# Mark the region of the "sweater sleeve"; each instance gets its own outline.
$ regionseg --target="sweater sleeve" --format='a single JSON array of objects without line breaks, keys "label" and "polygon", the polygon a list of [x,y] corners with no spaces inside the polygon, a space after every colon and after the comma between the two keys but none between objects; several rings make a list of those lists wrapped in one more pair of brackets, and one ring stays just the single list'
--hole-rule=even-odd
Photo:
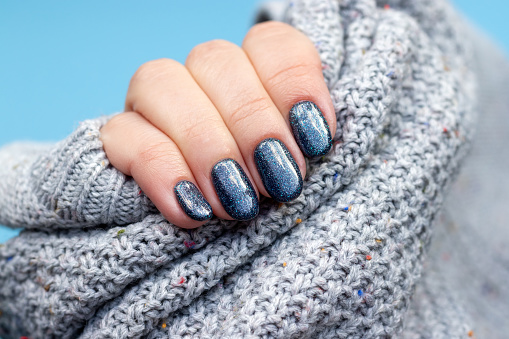
[{"label": "sweater sleeve", "polygon": [[[121,175],[108,164],[98,137],[101,120],[87,121],[65,141],[40,152],[9,175],[0,190],[0,222],[30,227],[0,249],[0,335],[8,339],[22,336],[70,338],[179,337],[241,338],[248,337],[308,338],[393,337],[401,331],[412,298],[420,279],[434,223],[445,196],[468,150],[475,126],[476,99],[474,67],[464,26],[450,6],[442,0],[415,1],[411,0],[302,0],[290,2],[284,19],[306,34],[318,49],[338,120],[338,128],[333,149],[327,156],[309,161],[309,171],[300,197],[283,205],[264,198],[260,203],[260,216],[248,222],[212,221],[188,233],[165,221],[160,214],[147,212],[153,208],[132,180]],[[426,302],[441,309],[441,293],[432,293]],[[104,225],[113,227],[61,229],[65,227]],[[458,318],[457,333],[464,331],[462,318]],[[16,196],[9,202],[5,196],[15,188]],[[423,314],[422,309],[415,308],[413,314]]]},{"label": "sweater sleeve", "polygon": [[12,227],[21,227],[33,229],[42,229],[84,227],[103,225],[123,225],[139,221],[155,208],[132,178],[126,176],[111,166],[103,150],[99,129],[108,120],[107,116],[83,122],[68,138],[56,144],[42,144],[16,143],[0,148],[0,176],[4,179],[0,180],[0,223]]}]

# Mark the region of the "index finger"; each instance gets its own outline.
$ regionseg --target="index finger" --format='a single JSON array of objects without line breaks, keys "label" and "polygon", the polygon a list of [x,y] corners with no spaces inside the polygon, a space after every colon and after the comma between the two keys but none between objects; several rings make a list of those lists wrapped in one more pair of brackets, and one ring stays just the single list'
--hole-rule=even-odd
[{"label": "index finger", "polygon": [[309,157],[323,156],[332,148],[332,136],[336,130],[336,116],[330,95],[322,73],[321,63],[319,55],[313,44],[305,35],[289,25],[279,22],[273,22],[269,21],[253,26],[244,39],[242,47],[248,56],[268,94],[291,128],[298,144],[304,154]]}]

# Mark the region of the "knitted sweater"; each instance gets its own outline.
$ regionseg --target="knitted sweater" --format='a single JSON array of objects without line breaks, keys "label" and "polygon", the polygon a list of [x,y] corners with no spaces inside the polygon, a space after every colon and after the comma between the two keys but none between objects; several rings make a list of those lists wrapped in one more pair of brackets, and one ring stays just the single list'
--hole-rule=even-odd
[{"label": "knitted sweater", "polygon": [[[0,149],[0,223],[25,230],[0,247],[0,337],[5,338],[129,338],[133,337],[282,338],[355,338],[400,337],[404,338],[503,337],[508,332],[509,296],[499,285],[509,280],[509,251],[505,243],[509,230],[505,226],[509,184],[505,176],[509,167],[507,144],[509,64],[499,51],[462,21],[445,0],[303,0],[290,2],[283,19],[307,34],[319,52],[339,123],[332,152],[321,159],[310,161],[302,195],[290,203],[281,204],[262,198],[259,217],[247,223],[214,219],[197,229],[188,232],[165,221],[132,178],[125,176],[110,165],[99,139],[99,130],[108,117],[83,122],[71,136],[55,145],[15,144]],[[463,163],[462,174],[453,186]]]}]

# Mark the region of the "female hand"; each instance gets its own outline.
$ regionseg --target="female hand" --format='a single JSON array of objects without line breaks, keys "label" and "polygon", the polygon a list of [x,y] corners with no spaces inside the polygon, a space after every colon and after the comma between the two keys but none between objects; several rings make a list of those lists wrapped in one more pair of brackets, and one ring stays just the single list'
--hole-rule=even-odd
[{"label": "female hand", "polygon": [[319,56],[312,43],[307,37],[287,24],[276,22],[265,22],[252,27],[240,47],[226,41],[216,40],[197,45],[190,53],[184,65],[169,59],[151,61],[141,66],[132,77],[126,98],[125,111],[111,119],[100,131],[105,151],[112,165],[125,174],[133,177],[167,220],[180,227],[191,228],[198,227],[214,215],[226,219],[248,220],[257,216],[259,193],[281,202],[293,201],[301,192],[305,169],[305,157],[322,156],[330,150],[336,127],[335,115],[331,99],[323,77]]}]

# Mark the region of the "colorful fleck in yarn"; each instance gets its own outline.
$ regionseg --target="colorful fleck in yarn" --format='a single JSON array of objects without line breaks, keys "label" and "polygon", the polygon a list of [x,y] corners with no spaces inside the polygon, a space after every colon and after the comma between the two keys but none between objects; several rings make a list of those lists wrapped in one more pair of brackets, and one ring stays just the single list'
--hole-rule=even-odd
[{"label": "colorful fleck in yarn", "polygon": [[[17,338],[28,333],[33,337],[80,338],[125,337],[292,337],[309,338],[366,337],[463,337],[473,328],[479,337],[498,338],[509,332],[502,316],[509,303],[504,289],[496,288],[509,278],[499,256],[508,257],[502,240],[508,239],[503,227],[497,227],[507,199],[490,197],[509,191],[505,178],[509,157],[506,140],[493,138],[509,130],[506,119],[509,67],[506,58],[469,28],[446,1],[295,0],[279,17],[309,36],[321,58],[324,78],[331,93],[338,124],[333,150],[324,158],[310,161],[302,195],[278,208],[269,198],[262,201],[259,217],[247,223],[212,220],[190,234],[166,222],[134,181],[109,166],[100,139],[100,129],[110,116],[84,122],[69,138],[55,145],[14,144],[0,149],[0,223],[26,228],[0,250],[0,332],[2,338]],[[447,196],[447,214],[461,225],[453,235],[438,213]],[[486,196],[476,194],[474,186],[460,183],[483,182],[482,189],[498,188]],[[459,171],[471,145],[476,158]],[[489,286],[486,296],[463,281],[474,281],[473,286]],[[377,260],[359,260],[366,251]],[[440,253],[451,253],[449,261],[441,260]],[[458,172],[463,176],[456,186],[452,184]],[[483,138],[473,140],[475,127]],[[475,121],[475,112],[482,112],[482,119]],[[461,130],[461,138],[454,137],[454,130]],[[478,173],[489,173],[490,181]]]},{"label": "colorful fleck in yarn", "polygon": [[196,245],[197,244],[193,241],[184,241],[184,244],[186,248],[193,249]]}]

